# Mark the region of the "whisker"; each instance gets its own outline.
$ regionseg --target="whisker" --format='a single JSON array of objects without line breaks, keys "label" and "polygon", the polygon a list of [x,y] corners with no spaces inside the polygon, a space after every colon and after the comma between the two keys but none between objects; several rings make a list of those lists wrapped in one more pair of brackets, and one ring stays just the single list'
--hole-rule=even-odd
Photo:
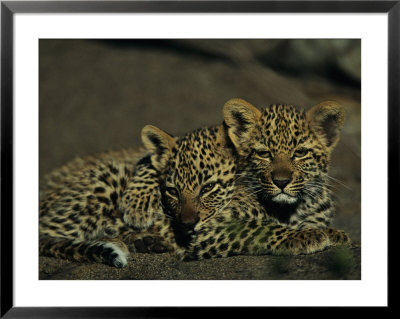
[{"label": "whisker", "polygon": [[351,188],[342,181],[329,175],[326,173],[322,173],[324,176],[337,183],[341,185],[349,190],[353,190]]}]

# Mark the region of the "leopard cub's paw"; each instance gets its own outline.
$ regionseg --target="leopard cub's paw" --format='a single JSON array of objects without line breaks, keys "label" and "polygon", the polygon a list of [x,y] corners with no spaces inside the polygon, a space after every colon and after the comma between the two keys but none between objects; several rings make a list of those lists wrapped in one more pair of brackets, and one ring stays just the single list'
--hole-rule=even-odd
[{"label": "leopard cub's paw", "polygon": [[280,248],[288,254],[298,255],[301,254],[308,254],[323,250],[328,247],[330,243],[328,235],[324,231],[317,229],[307,229],[303,230],[297,230],[290,233],[287,236],[280,244]]},{"label": "leopard cub's paw", "polygon": [[125,243],[127,244],[130,252],[139,253],[164,253],[172,250],[172,248],[164,241],[162,237],[154,235],[138,234],[130,234],[124,238]]},{"label": "leopard cub's paw", "polygon": [[342,230],[340,230],[332,228],[328,228],[327,230],[326,228],[326,233],[327,233],[332,246],[350,246],[352,243],[350,236],[345,232]]}]

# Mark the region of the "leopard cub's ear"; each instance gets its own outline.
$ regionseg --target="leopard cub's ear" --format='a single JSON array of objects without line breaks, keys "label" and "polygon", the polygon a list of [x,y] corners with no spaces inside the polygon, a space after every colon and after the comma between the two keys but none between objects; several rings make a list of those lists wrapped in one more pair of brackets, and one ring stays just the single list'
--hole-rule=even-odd
[{"label": "leopard cub's ear", "polygon": [[228,128],[228,135],[234,145],[238,149],[240,149],[242,145],[251,139],[251,134],[262,114],[257,108],[248,102],[242,99],[238,98],[233,98],[226,102],[223,108],[224,121]]},{"label": "leopard cub's ear", "polygon": [[307,119],[310,124],[311,128],[322,142],[323,142],[330,152],[336,145],[339,140],[340,136],[340,131],[344,123],[345,117],[344,107],[333,101],[325,101],[314,106],[309,110],[307,111],[306,115]]},{"label": "leopard cub's ear", "polygon": [[154,126],[150,125],[146,125],[142,130],[141,135],[142,141],[145,147],[151,155],[151,161],[153,165],[157,170],[162,171],[166,166],[168,161],[172,154],[172,149],[175,145],[175,139],[167,133],[160,129]]}]

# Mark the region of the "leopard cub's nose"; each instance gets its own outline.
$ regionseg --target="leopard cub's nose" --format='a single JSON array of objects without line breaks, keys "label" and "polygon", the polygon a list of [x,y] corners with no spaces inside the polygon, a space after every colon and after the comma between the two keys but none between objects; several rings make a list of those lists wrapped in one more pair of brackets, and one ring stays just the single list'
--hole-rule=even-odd
[{"label": "leopard cub's nose", "polygon": [[199,221],[200,219],[198,216],[195,220],[184,222],[182,224],[185,229],[190,230],[194,229],[194,228]]},{"label": "leopard cub's nose", "polygon": [[292,178],[274,178],[272,179],[274,184],[282,190],[290,183],[291,179]]}]

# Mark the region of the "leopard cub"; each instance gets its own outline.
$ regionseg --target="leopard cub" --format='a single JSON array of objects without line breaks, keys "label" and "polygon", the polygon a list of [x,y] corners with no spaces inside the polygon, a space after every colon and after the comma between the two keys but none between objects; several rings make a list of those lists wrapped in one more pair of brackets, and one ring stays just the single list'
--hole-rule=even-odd
[{"label": "leopard cub", "polygon": [[[236,98],[228,101],[223,108],[224,118],[227,132],[238,154],[238,162],[245,176],[246,184],[253,189],[257,196],[259,201],[269,214],[292,228],[299,229],[314,228],[327,229],[331,223],[334,213],[334,205],[328,185],[330,181],[329,170],[331,153],[339,141],[340,131],[344,123],[345,114],[343,108],[337,103],[333,101],[325,101],[314,106],[306,112],[298,110],[294,107],[289,105],[272,105],[261,110],[244,100]],[[334,244],[350,244],[350,237],[342,231],[330,228],[328,234]]]},{"label": "leopard cub", "polygon": [[92,261],[104,263],[117,267],[123,267],[127,264],[130,251],[147,252],[164,252],[169,248],[145,234],[140,236],[144,229],[151,229],[157,225],[158,233],[168,238],[168,244],[174,246],[174,238],[171,233],[169,223],[160,206],[161,195],[159,189],[157,173],[154,168],[147,164],[146,159],[147,152],[143,149],[132,149],[115,152],[108,152],[82,158],[78,158],[55,170],[45,177],[40,186],[39,229],[40,234],[39,243],[39,251],[41,255],[68,259],[76,261]]}]

